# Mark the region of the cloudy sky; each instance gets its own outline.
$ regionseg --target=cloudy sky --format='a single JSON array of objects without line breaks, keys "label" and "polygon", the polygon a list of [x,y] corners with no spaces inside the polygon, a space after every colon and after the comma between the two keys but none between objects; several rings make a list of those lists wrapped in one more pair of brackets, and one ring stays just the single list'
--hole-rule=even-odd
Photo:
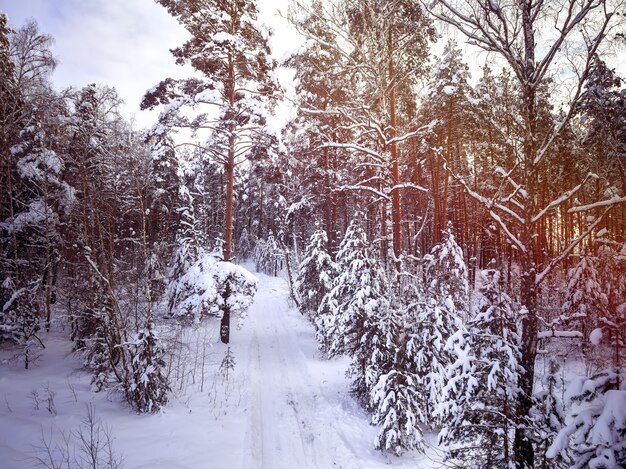
[{"label": "cloudy sky", "polygon": [[[150,127],[156,120],[158,111],[139,111],[139,104],[144,93],[164,78],[188,76],[192,71],[176,65],[169,50],[182,44],[188,36],[185,30],[165,10],[153,0],[0,0],[0,9],[8,14],[10,25],[18,27],[31,17],[37,21],[41,31],[52,35],[55,39],[53,51],[60,63],[52,78],[58,88],[70,86],[80,87],[94,82],[114,86],[125,101],[124,114],[135,119],[137,127]],[[278,59],[282,58],[286,51],[295,49],[302,40],[277,13],[279,9],[286,11],[288,0],[259,0],[262,21],[271,26],[275,33],[270,43]],[[485,53],[468,55],[474,77],[478,77],[479,64],[485,60]],[[623,76],[626,72],[626,59],[622,50],[613,64]],[[279,110],[276,124],[280,125],[290,111],[290,104],[286,101]],[[280,73],[284,85],[289,85],[289,74]],[[445,42],[440,40],[433,50],[435,55]]]},{"label": "cloudy sky", "polygon": [[[71,86],[80,87],[94,82],[114,86],[125,101],[124,113],[128,117],[134,116],[138,127],[149,127],[156,119],[155,112],[139,111],[139,104],[145,91],[167,77],[180,77],[190,74],[189,70],[175,64],[169,50],[182,44],[188,36],[185,30],[165,10],[153,0],[0,0],[0,9],[8,15],[10,25],[15,28],[20,26],[29,18],[35,18],[41,31],[52,35],[55,39],[53,51],[60,63],[53,76],[54,83],[60,88]],[[275,28],[276,35],[272,42],[278,56],[284,53],[284,49],[293,43],[293,37],[286,24],[276,13],[277,8],[286,9],[286,0],[263,0],[261,4],[261,20]]]}]

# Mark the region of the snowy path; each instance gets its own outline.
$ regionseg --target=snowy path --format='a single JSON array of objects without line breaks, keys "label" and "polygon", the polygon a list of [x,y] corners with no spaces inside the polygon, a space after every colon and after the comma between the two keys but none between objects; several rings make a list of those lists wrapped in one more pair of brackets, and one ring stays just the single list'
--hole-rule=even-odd
[{"label": "snowy path", "polygon": [[346,447],[341,433],[335,426],[335,419],[320,387],[320,376],[314,376],[308,366],[306,354],[312,350],[304,350],[296,334],[303,334],[302,325],[303,319],[287,306],[285,281],[281,279],[262,276],[257,298],[251,310],[245,329],[249,336],[248,359],[248,371],[250,382],[250,403],[252,412],[244,443],[246,450],[243,467],[275,469],[288,468],[314,468],[335,467],[356,468],[361,467],[353,454]]},{"label": "snowy path", "polygon": [[[344,375],[347,361],[328,361],[319,357],[312,327],[295,308],[290,308],[287,301],[288,292],[285,280],[257,274],[260,280],[258,293],[245,324],[235,341],[240,348],[242,343],[247,343],[247,371],[250,382],[249,401],[251,412],[244,442],[243,468],[276,469],[291,468],[362,468],[387,467],[391,461],[371,448],[377,430],[368,424],[368,417],[347,394],[348,382]],[[395,466],[427,467],[427,461],[421,454],[393,460]]]},{"label": "snowy path", "polygon": [[[258,293],[242,327],[232,329],[230,345],[235,357],[235,367],[227,381],[217,370],[227,348],[217,340],[217,320],[207,320],[197,327],[183,329],[173,351],[176,375],[184,376],[181,381],[172,376],[173,393],[170,404],[156,415],[135,415],[117,392],[92,393],[89,374],[81,367],[82,357],[72,354],[66,331],[61,330],[44,338],[48,346],[32,370],[24,370],[18,361],[0,357],[0,469],[26,469],[36,467],[32,458],[41,450],[43,436],[53,449],[63,449],[63,436],[72,436],[74,448],[81,446],[73,436],[83,421],[87,404],[93,405],[100,420],[113,434],[115,452],[124,457],[124,469],[284,469],[370,469],[394,467],[428,468],[437,466],[425,455],[407,454],[400,458],[388,457],[372,448],[377,429],[369,424],[369,418],[349,395],[349,381],[345,376],[348,359],[330,360],[321,357],[315,341],[313,327],[287,302],[288,291],[285,279],[256,274],[259,279]],[[49,413],[44,402],[47,396],[54,396],[55,410]],[[207,364],[200,366],[203,350],[207,350]],[[34,403],[36,392],[41,404]]]}]

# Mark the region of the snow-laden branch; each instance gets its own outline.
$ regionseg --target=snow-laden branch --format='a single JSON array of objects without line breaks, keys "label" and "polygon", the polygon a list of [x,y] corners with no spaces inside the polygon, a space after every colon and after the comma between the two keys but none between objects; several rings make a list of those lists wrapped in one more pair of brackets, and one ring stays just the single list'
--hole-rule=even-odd
[{"label": "snow-laden branch", "polygon": [[596,228],[598,224],[602,221],[604,217],[613,207],[613,205],[609,205],[604,211],[588,228],[587,230],[574,240],[570,244],[560,255],[552,259],[546,268],[535,277],[535,284],[538,285],[544,280],[553,268],[572,252],[573,249]]},{"label": "snow-laden branch", "polygon": [[331,143],[333,142],[327,143],[320,146],[320,148],[338,148],[345,149],[362,152],[368,155],[377,158],[380,162],[385,160],[384,156],[377,152],[369,148],[360,145],[354,144]]},{"label": "snow-laden branch", "polygon": [[369,186],[355,185],[343,185],[339,187],[334,189],[333,188],[333,192],[354,191],[366,191],[371,192],[389,202],[391,201],[391,197],[388,195],[380,191],[375,188]]},{"label": "snow-laden branch", "polygon": [[626,196],[621,197],[616,195],[609,199],[588,204],[580,206],[573,207],[568,210],[568,213],[575,213],[584,211],[588,211],[595,208],[602,207],[611,207],[620,203],[626,203]]},{"label": "snow-laden branch", "polygon": [[583,334],[579,331],[566,331],[550,330],[548,331],[542,331],[538,332],[537,337],[539,340],[549,338],[572,338],[570,339],[579,338],[583,338]]},{"label": "snow-laden branch", "polygon": [[526,253],[527,249],[523,243],[512,233],[510,231],[506,225],[503,221],[497,214],[490,210],[489,213],[492,219],[494,219],[500,226],[510,239],[522,252]]},{"label": "snow-laden branch", "polygon": [[394,191],[394,190],[409,189],[413,189],[418,190],[424,192],[428,192],[428,189],[416,184],[412,183],[400,183],[389,188],[385,191],[390,193]]},{"label": "snow-laden branch", "polygon": [[392,143],[399,143],[410,139],[416,137],[420,136],[427,132],[431,131],[434,126],[437,122],[437,120],[433,120],[433,121],[426,125],[422,126],[416,130],[405,134],[400,136],[395,137],[385,141],[384,144],[388,145]]},{"label": "snow-laden branch", "polygon": [[[519,223],[524,224],[525,222],[524,218],[517,213],[513,210],[506,206],[495,202],[488,198],[483,196],[470,188],[467,184],[462,178],[457,176],[453,174],[454,179],[458,181],[465,189],[468,194],[473,198],[484,205],[486,209],[491,209],[495,208],[507,214],[519,222]],[[499,223],[503,223],[500,218]],[[447,163],[445,167],[447,170]],[[495,219],[495,217],[494,220],[499,221]]]},{"label": "snow-laden branch", "polygon": [[583,187],[590,178],[597,178],[597,174],[589,173],[582,182],[573,188],[567,191],[557,198],[552,201],[541,210],[538,214],[534,216],[531,220],[534,223],[540,220],[544,216],[552,209],[560,205],[571,198],[575,194]]}]

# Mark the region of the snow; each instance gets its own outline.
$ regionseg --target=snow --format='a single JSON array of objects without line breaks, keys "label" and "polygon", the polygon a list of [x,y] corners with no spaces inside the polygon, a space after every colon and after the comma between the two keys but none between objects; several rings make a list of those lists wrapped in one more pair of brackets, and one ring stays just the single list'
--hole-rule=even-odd
[{"label": "snow", "polygon": [[601,414],[598,418],[591,433],[591,442],[596,445],[601,445],[608,446],[616,441],[616,430],[626,428],[626,391],[610,390],[606,394],[605,404]]},{"label": "snow", "polygon": [[220,90],[216,89],[207,89],[195,95],[195,102],[212,103],[217,102],[221,99],[221,95]]},{"label": "snow", "polygon": [[452,85],[446,85],[442,90],[444,94],[449,95],[451,95],[455,93],[456,91],[456,87]]},{"label": "snow", "polygon": [[603,335],[602,330],[602,328],[596,328],[590,333],[589,337],[589,341],[594,345],[599,345]]},{"label": "snow", "polygon": [[[160,413],[136,415],[124,404],[121,396],[114,391],[95,393],[90,391],[90,376],[82,368],[82,358],[71,353],[71,344],[58,336],[69,336],[68,331],[58,331],[43,337],[47,346],[31,371],[22,369],[19,360],[13,361],[6,354],[0,364],[0,458],[2,467],[16,469],[31,468],[34,447],[41,446],[41,435],[60,443],[63,432],[68,435],[79,428],[88,404],[92,404],[103,425],[111,429],[114,451],[124,458],[124,468],[204,468],[208,466],[219,468],[324,468],[339,467],[351,469],[386,468],[390,462],[397,467],[437,467],[435,450],[430,445],[434,440],[433,434],[426,434],[427,455],[410,452],[399,458],[382,454],[373,448],[378,429],[369,424],[369,418],[349,394],[349,382],[345,375],[349,359],[325,360],[317,349],[312,326],[288,302],[288,289],[285,279],[256,274],[259,280],[259,288],[248,317],[240,330],[232,330],[230,346],[235,358],[235,365],[227,381],[220,375],[218,368],[227,348],[217,341],[218,325],[216,320],[203,321],[199,326],[187,328],[179,337],[190,354],[185,362],[186,377],[192,375],[193,353],[208,340],[206,378],[201,391],[198,367],[194,384],[191,380],[176,386],[170,402]],[[47,411],[47,390],[54,394],[55,414]],[[39,410],[34,408],[33,390],[40,396]]]}]

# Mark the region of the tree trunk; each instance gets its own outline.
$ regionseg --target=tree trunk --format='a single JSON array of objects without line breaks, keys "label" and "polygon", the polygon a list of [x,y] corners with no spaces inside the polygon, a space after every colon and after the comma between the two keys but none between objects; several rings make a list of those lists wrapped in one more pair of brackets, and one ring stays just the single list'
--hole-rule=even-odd
[{"label": "tree trunk", "polygon": [[[392,171],[392,184],[394,187],[391,193],[392,199],[392,223],[393,245],[393,252],[396,259],[401,255],[403,245],[402,240],[402,229],[401,224],[402,216],[400,194],[400,189],[397,187],[400,183],[399,160],[398,150],[396,141],[392,141],[390,146]],[[388,36],[389,70],[390,93],[389,97],[390,105],[391,138],[394,139],[397,135],[396,98],[395,91],[394,77],[393,46],[393,35],[391,27]]]},{"label": "tree trunk", "polygon": [[[229,123],[228,148],[228,153],[225,165],[226,185],[225,232],[224,257],[224,261],[230,261],[232,256],[233,220],[234,188],[234,181],[235,147],[234,124]],[[234,90],[235,84],[235,73],[232,58],[229,62],[229,104],[232,110],[235,100],[235,94]]]}]

